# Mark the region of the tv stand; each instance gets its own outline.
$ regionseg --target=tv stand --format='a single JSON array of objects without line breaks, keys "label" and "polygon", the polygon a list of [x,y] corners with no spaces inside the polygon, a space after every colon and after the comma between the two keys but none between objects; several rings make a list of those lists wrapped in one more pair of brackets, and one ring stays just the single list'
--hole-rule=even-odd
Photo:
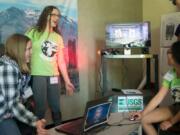
[{"label": "tv stand", "polygon": [[156,54],[141,54],[125,55],[111,55],[113,54],[109,55],[103,54],[101,55],[102,59],[102,69],[103,79],[102,92],[102,96],[105,96],[108,91],[107,80],[107,60],[114,59],[146,59],[146,74],[147,78],[146,81],[146,85],[147,87],[145,88],[150,90],[151,86],[150,87],[151,83],[151,60],[154,60],[154,73],[155,87],[155,91],[157,92],[159,88],[159,83],[158,66],[158,55]]},{"label": "tv stand", "polygon": [[[129,45],[126,46],[122,49],[124,49],[124,55],[133,55],[131,52],[132,50],[133,49],[127,46]],[[141,54],[149,54],[149,48],[141,48]]]}]

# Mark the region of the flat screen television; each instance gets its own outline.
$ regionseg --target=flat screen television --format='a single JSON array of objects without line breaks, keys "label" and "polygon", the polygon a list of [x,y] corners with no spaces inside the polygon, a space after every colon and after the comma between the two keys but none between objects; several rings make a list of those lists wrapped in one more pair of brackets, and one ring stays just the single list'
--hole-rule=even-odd
[{"label": "flat screen television", "polygon": [[124,23],[112,24],[108,24],[106,27],[106,38],[105,36],[106,43],[106,47],[113,48],[147,48],[151,46],[151,41],[150,26],[150,22],[139,22],[137,23]]}]

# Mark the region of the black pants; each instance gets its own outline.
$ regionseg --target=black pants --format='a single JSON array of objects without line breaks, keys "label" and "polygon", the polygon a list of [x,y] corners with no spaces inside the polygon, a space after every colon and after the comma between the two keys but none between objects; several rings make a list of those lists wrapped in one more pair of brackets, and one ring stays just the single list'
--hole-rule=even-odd
[{"label": "black pants", "polygon": [[55,76],[58,78],[58,82],[56,83],[51,84],[51,80],[50,82],[51,77],[49,76],[32,76],[32,85],[33,95],[35,103],[35,112],[36,116],[40,119],[45,118],[45,113],[47,109],[46,104],[47,101],[51,110],[52,116],[53,121],[55,125],[59,125],[61,122],[60,102],[60,80],[59,76]]}]

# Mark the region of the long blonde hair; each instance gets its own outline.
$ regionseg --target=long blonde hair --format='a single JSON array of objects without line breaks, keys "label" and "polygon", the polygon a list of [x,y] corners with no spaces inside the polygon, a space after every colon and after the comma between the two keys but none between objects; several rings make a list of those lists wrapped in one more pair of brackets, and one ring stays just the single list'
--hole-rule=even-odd
[{"label": "long blonde hair", "polygon": [[15,61],[16,61],[22,73],[30,73],[30,67],[28,63],[26,63],[25,54],[27,44],[30,40],[29,38],[21,34],[14,34],[10,36],[7,40],[5,46],[5,54]]}]

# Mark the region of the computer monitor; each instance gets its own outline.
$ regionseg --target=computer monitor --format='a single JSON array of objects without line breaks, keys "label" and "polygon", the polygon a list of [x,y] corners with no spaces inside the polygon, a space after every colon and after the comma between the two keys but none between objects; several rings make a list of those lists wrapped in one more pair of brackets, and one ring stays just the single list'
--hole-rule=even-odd
[{"label": "computer monitor", "polygon": [[150,27],[150,23],[148,22],[141,22],[137,23],[124,23],[112,24],[108,24],[106,27],[106,38],[105,36],[106,43],[106,47],[113,48],[147,48],[151,46],[151,40]]}]

